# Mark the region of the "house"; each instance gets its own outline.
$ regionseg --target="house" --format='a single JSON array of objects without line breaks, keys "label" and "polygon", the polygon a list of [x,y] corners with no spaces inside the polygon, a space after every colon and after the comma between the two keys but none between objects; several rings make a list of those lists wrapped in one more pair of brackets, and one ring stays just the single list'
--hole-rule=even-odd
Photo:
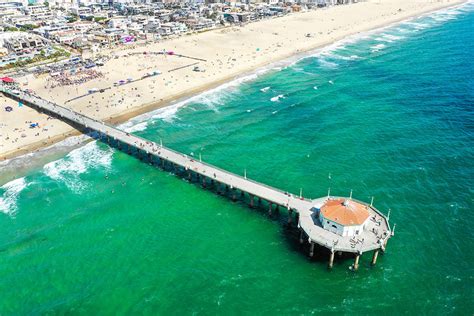
[{"label": "house", "polygon": [[190,29],[197,31],[201,30],[206,29],[214,28],[216,24],[213,20],[205,18],[200,17],[200,18],[187,19],[184,21],[187,27]]},{"label": "house", "polygon": [[187,28],[185,24],[177,22],[170,22],[166,23],[163,23],[159,29],[159,34],[162,36],[178,35],[187,32]]},{"label": "house", "polygon": [[40,50],[46,46],[46,42],[38,36],[32,35],[26,33],[19,36],[15,36],[4,40],[3,46],[8,49],[8,51],[14,54],[19,55],[26,54],[30,53],[34,51]]}]

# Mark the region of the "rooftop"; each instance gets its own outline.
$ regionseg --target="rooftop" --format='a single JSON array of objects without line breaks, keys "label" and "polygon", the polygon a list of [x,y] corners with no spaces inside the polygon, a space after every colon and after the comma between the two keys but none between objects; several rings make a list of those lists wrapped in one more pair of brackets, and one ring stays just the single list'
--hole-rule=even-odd
[{"label": "rooftop", "polygon": [[368,207],[351,199],[339,198],[341,199],[331,199],[327,200],[320,210],[324,218],[337,223],[344,226],[361,225],[366,221],[369,215]]}]

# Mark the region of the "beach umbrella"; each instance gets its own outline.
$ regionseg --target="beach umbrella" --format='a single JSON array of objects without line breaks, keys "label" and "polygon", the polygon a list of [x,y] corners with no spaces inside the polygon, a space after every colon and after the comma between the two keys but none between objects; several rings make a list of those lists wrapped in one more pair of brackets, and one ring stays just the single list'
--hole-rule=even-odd
[{"label": "beach umbrella", "polygon": [[14,109],[10,106],[6,106],[8,107],[5,107],[5,111],[10,112]]}]

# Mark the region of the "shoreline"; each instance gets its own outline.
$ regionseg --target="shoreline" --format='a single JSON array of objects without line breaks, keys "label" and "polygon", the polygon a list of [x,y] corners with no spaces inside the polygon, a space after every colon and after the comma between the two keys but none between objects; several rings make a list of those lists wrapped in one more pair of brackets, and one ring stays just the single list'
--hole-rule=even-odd
[{"label": "shoreline", "polygon": [[[288,64],[308,57],[312,52],[316,52],[339,42],[361,34],[380,31],[391,26],[449,8],[461,6],[468,2],[467,0],[443,3],[439,6],[434,8],[429,8],[420,12],[414,12],[405,16],[378,23],[353,32],[349,32],[328,40],[319,43],[304,49],[298,49],[287,54],[272,58],[247,68],[243,70],[232,73],[220,79],[206,84],[200,85],[186,91],[170,95],[158,101],[145,103],[135,108],[123,111],[112,116],[108,119],[104,119],[105,122],[114,125],[123,124],[133,119],[151,112],[169,107],[199,95],[203,93],[220,87],[227,83],[264,71],[264,72],[271,71],[274,67],[271,66],[281,63]],[[81,133],[71,127],[68,131],[51,137],[46,140],[41,140],[7,152],[1,155],[0,161],[2,166],[8,165],[12,161],[37,152],[42,150],[46,150],[71,137],[81,135]],[[249,24],[244,27],[250,27],[260,22],[253,24]],[[79,145],[80,143],[71,146],[73,147]],[[82,143],[89,141],[85,140]]]}]

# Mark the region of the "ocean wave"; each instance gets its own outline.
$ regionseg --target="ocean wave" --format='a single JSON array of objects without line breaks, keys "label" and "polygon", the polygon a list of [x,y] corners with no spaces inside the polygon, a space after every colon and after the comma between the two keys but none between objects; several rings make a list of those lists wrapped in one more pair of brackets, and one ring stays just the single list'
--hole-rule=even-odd
[{"label": "ocean wave", "polygon": [[[212,110],[217,111],[218,106],[223,103],[227,97],[231,97],[234,94],[229,93],[229,89],[238,87],[243,83],[257,79],[258,77],[271,71],[279,71],[288,67],[292,67],[302,60],[311,57],[328,57],[319,59],[321,66],[329,68],[337,68],[338,64],[327,59],[332,59],[355,60],[361,58],[355,54],[348,57],[342,56],[334,52],[346,49],[348,45],[364,39],[369,39],[375,34],[381,34],[380,38],[387,42],[399,40],[404,38],[404,36],[385,33],[387,29],[393,30],[395,26],[399,26],[394,30],[402,33],[411,32],[404,26],[415,26],[419,29],[431,26],[420,22],[418,17],[404,22],[399,22],[373,30],[353,35],[340,40],[332,44],[308,53],[303,56],[295,56],[285,60],[274,63],[258,69],[253,73],[242,76],[221,85],[217,87],[186,99],[172,104],[164,108],[153,111],[151,117],[172,123],[179,109],[192,103],[200,103],[206,105]],[[461,13],[460,6],[443,10],[433,13],[448,14],[455,15]],[[371,47],[374,53],[386,47],[380,44]]]},{"label": "ocean wave", "polygon": [[113,151],[110,147],[105,150],[100,149],[97,142],[92,142],[80,148],[71,151],[66,157],[49,163],[44,166],[43,169],[44,174],[54,180],[62,182],[71,190],[74,192],[79,193],[87,187],[86,183],[80,180],[79,176],[91,168],[95,168],[102,167],[109,168],[111,164]]},{"label": "ocean wave", "polygon": [[196,95],[180,101],[176,101],[170,105],[166,107],[153,111],[151,117],[154,119],[160,119],[170,123],[174,120],[179,109],[193,103],[198,103],[206,105],[214,111],[218,112],[218,106],[224,103],[226,98],[231,97],[235,92],[231,89],[238,87],[243,83],[257,79],[260,75],[269,71],[272,69],[282,69],[278,67],[269,68],[263,68],[251,74],[243,76],[229,82],[223,84],[213,89],[208,90]]},{"label": "ocean wave", "polygon": [[385,48],[387,46],[384,44],[378,44],[374,45],[370,47],[372,52],[377,52]]},{"label": "ocean wave", "polygon": [[34,152],[27,153],[10,159],[5,160],[0,163],[0,167],[12,166],[13,168],[17,165],[21,165],[28,164],[32,157],[41,154],[52,151],[56,149],[65,148],[69,148],[74,147],[79,145],[90,137],[86,135],[79,135],[77,136],[71,136],[65,139],[46,147],[40,149]]},{"label": "ocean wave", "polygon": [[146,121],[138,123],[130,122],[129,121],[130,125],[128,126],[123,126],[125,131],[131,133],[146,130],[148,124]]},{"label": "ocean wave", "polygon": [[279,95],[278,95],[274,97],[273,97],[269,100],[272,102],[276,102],[285,97],[283,96],[285,95],[281,94]]},{"label": "ocean wave", "polygon": [[432,19],[438,22],[445,22],[450,20],[457,19],[455,18],[457,17],[448,15],[446,16],[433,16]]},{"label": "ocean wave", "polygon": [[431,12],[421,15],[420,18],[438,16],[450,15],[454,16],[468,12],[472,11],[472,8],[474,4],[474,0],[470,0],[463,3],[450,7],[445,8],[434,12]]},{"label": "ocean wave", "polygon": [[396,35],[383,33],[380,37],[375,38],[376,41],[391,43],[399,40],[405,38],[402,36],[398,36]]},{"label": "ocean wave", "polygon": [[10,216],[14,216],[18,210],[17,202],[19,194],[29,185],[26,181],[24,177],[22,177],[9,182],[0,187],[0,191],[4,191],[0,199],[0,212],[1,212]]},{"label": "ocean wave", "polygon": [[406,21],[408,22],[404,22],[403,24],[408,26],[412,29],[417,30],[422,30],[427,28],[431,26],[434,26],[427,23],[418,22],[412,21]]},{"label": "ocean wave", "polygon": [[334,62],[326,60],[326,59],[319,58],[318,61],[321,67],[328,68],[337,68],[338,66],[338,64]]},{"label": "ocean wave", "polygon": [[335,59],[338,59],[347,61],[351,61],[361,59],[361,57],[357,55],[354,54],[349,56],[344,56],[336,54],[333,54],[331,57]]},{"label": "ocean wave", "polygon": [[270,86],[268,86],[259,90],[262,92],[267,92],[270,88]]}]

